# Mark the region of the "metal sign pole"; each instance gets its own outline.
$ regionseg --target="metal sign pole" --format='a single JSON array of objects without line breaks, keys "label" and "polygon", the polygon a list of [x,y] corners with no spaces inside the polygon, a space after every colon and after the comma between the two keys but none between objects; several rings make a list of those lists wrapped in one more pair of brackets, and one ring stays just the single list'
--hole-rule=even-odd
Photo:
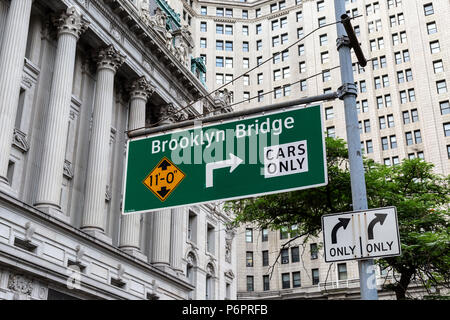
[{"label": "metal sign pole", "polygon": [[[348,145],[351,183],[353,206],[353,210],[364,210],[368,208],[367,201],[366,188],[363,163],[356,105],[357,89],[354,80],[352,64],[351,51],[352,44],[343,24],[339,23],[337,26],[337,43],[339,54],[341,69],[341,76],[343,85],[341,89],[342,94],[341,98],[344,102],[346,124],[347,140]],[[360,291],[362,300],[378,300],[378,295],[376,285],[376,279],[373,259],[359,261]],[[334,0],[335,8],[336,20],[339,21],[346,15],[345,0]]]}]

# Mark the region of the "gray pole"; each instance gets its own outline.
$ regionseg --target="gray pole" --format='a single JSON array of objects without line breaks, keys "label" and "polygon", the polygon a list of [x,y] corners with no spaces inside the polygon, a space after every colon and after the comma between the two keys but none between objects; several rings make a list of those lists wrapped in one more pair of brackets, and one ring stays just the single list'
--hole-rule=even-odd
[{"label": "gray pole", "polygon": [[[353,210],[364,210],[368,208],[366,192],[366,188],[360,138],[356,105],[357,90],[354,81],[351,53],[351,46],[344,27],[341,23],[337,23],[337,32],[338,36],[337,40],[341,69],[340,67],[343,86],[341,89],[342,93],[341,98],[344,102],[347,138],[349,157]],[[362,300],[378,300],[378,295],[376,285],[376,277],[373,259],[359,261],[360,291]],[[345,0],[335,0],[336,21],[340,21],[342,15],[346,14],[345,4]]]}]

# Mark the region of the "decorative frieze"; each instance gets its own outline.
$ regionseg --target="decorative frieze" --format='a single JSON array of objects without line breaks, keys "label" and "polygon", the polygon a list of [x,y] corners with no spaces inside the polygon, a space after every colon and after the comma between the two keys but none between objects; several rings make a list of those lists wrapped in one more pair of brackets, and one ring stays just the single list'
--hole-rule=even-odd
[{"label": "decorative frieze", "polygon": [[33,289],[33,280],[28,278],[23,275],[17,274],[12,274],[12,272],[9,276],[7,288],[20,296],[15,296],[15,299],[21,299],[20,295],[24,295],[29,297],[30,299]]}]

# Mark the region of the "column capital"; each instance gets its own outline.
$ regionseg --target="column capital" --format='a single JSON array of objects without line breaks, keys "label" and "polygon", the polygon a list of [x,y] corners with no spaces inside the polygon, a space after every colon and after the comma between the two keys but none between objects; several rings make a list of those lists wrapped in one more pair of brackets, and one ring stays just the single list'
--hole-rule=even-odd
[{"label": "column capital", "polygon": [[152,95],[155,90],[155,89],[147,79],[143,76],[133,81],[132,84],[128,87],[128,91],[130,92],[131,99],[140,98],[146,100]]},{"label": "column capital", "polygon": [[70,34],[76,37],[77,39],[86,31],[90,24],[78,10],[74,7],[70,7],[65,11],[58,17],[52,19],[54,24],[58,30],[58,35],[65,34]]},{"label": "column capital", "polygon": [[115,73],[124,62],[126,58],[126,56],[122,54],[116,49],[115,49],[113,45],[109,45],[100,49],[96,59],[97,65],[98,70],[103,69],[110,69]]}]

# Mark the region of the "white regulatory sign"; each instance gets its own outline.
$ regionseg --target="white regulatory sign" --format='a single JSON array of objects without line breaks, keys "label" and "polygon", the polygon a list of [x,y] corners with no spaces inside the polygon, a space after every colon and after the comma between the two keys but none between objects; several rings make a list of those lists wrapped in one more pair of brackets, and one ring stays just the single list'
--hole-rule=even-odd
[{"label": "white regulatory sign", "polygon": [[401,255],[400,237],[399,236],[397,214],[395,207],[383,208],[327,215],[322,216],[322,228],[324,243],[325,262],[330,262],[360,259],[376,258]]}]

